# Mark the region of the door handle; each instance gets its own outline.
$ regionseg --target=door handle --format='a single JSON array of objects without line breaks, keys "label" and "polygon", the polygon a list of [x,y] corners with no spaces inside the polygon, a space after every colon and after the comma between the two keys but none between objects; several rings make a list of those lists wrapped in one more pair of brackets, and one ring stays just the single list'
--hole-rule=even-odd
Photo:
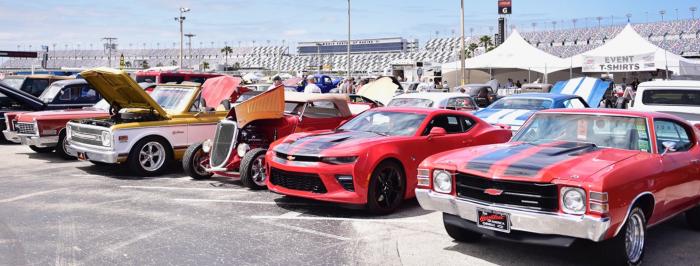
[{"label": "door handle", "polygon": [[473,142],[473,140],[472,139],[468,139],[466,140],[462,140],[462,143],[465,144],[469,144]]}]

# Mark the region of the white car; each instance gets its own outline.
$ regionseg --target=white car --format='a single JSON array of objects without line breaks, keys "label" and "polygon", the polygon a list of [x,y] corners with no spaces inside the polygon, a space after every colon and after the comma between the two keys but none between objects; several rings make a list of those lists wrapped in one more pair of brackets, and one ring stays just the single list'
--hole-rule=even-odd
[{"label": "white car", "polygon": [[700,123],[700,81],[682,80],[661,80],[657,81],[644,82],[639,85],[636,93],[633,106],[630,109],[642,111],[655,111],[673,114],[685,119],[694,124]]},{"label": "white car", "polygon": [[472,97],[462,93],[423,92],[416,93],[402,94],[394,97],[386,106],[401,107],[417,107],[434,108],[458,110],[470,111],[474,111],[478,110],[476,103]]}]

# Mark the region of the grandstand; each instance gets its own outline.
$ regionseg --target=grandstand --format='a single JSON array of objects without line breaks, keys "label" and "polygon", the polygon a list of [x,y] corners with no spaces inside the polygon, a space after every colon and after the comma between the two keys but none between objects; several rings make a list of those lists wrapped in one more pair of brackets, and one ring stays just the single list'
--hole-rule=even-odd
[{"label": "grandstand", "polygon": [[[231,47],[232,51],[226,58],[218,48],[192,48],[192,56],[186,49],[184,64],[195,68],[205,61],[213,68],[226,62],[230,65],[237,65],[242,68],[278,70],[287,71],[301,71],[320,64],[331,66],[333,71],[345,71],[347,60],[346,54],[326,54],[319,57],[314,54],[291,54],[288,46],[258,46],[254,47]],[[458,60],[459,38],[436,38],[428,40],[421,49],[381,53],[357,53],[352,55],[353,70],[363,73],[375,73],[384,71],[394,64],[402,64],[420,61],[428,61],[439,64]],[[524,38],[535,47],[563,58],[575,55],[596,48],[612,38],[623,29],[624,25],[525,32],[521,32]],[[653,43],[674,53],[687,57],[700,57],[700,19],[681,20],[636,24],[632,27]],[[142,68],[144,60],[150,66],[170,66],[178,64],[178,49],[146,49],[128,49],[118,50],[113,53],[112,66],[118,66],[119,55],[123,54],[128,68],[136,69]],[[85,67],[108,66],[108,58],[104,50],[53,50],[48,53],[49,60],[47,66],[51,68],[66,67]],[[28,59],[18,58],[6,60],[0,67],[6,69],[24,69],[40,65],[39,59]],[[478,38],[467,38],[465,47],[472,43],[480,45]],[[474,52],[478,55],[483,49]]]}]

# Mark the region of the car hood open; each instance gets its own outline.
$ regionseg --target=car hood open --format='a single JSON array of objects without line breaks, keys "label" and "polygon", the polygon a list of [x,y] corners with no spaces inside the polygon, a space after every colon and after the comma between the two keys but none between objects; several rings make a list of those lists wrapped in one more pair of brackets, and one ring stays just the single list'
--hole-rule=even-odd
[{"label": "car hood open", "polygon": [[108,68],[96,68],[80,72],[80,75],[96,90],[101,94],[104,99],[110,103],[114,108],[118,110],[122,108],[134,108],[149,109],[154,111],[160,116],[164,118],[168,116],[166,111],[151,98],[126,72]]},{"label": "car hood open", "polygon": [[396,92],[399,88],[399,85],[395,84],[391,78],[387,77],[383,77],[378,79],[363,86],[357,94],[382,103],[382,104],[387,105],[390,100],[395,96]]},{"label": "car hood open", "polygon": [[283,85],[275,88],[255,96],[235,106],[232,110],[235,114],[235,118],[238,123],[238,127],[242,128],[246,125],[256,120],[267,119],[275,119],[284,117],[285,99],[285,93]]},{"label": "car hood open", "polygon": [[433,165],[446,167],[453,166],[457,171],[490,178],[521,180],[536,182],[550,182],[555,179],[570,179],[587,178],[611,165],[641,153],[641,151],[636,151],[597,147],[593,144],[568,142],[554,142],[539,144],[516,142],[480,146],[442,154],[433,160]]},{"label": "car hood open", "polygon": [[[28,110],[42,110],[46,108],[46,104],[38,98],[30,94],[25,92],[18,89],[13,88],[1,82],[0,83],[0,94],[1,94],[27,107]],[[0,106],[0,110],[5,107],[4,106]]]}]

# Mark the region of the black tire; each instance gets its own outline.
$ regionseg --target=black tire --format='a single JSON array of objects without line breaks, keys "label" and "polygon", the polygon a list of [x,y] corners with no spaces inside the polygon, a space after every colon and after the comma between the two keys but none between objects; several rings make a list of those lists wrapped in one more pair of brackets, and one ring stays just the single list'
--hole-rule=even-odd
[{"label": "black tire", "polygon": [[450,224],[445,221],[446,219],[445,217],[450,214],[443,213],[443,221],[444,227],[448,235],[455,240],[459,242],[463,242],[468,243],[475,242],[481,239],[483,235],[479,233]]},{"label": "black tire", "polygon": [[[137,142],[132,148],[127,159],[127,166],[132,172],[140,176],[156,176],[160,175],[172,164],[173,158],[173,151],[169,144],[157,137],[147,137]],[[163,148],[164,155],[152,156],[150,161],[146,155],[142,157],[141,152],[144,148],[149,149],[150,146],[154,149],[149,151],[155,153],[160,149]],[[141,161],[143,159],[147,162],[142,165]],[[161,159],[163,160],[161,164]]]},{"label": "black tire", "polygon": [[697,206],[685,212],[686,220],[690,228],[694,230],[700,231],[700,206]]},{"label": "black tire", "polygon": [[32,145],[30,145],[29,148],[35,152],[40,153],[49,153],[53,151],[54,149],[54,147],[39,147]]},{"label": "black tire", "polygon": [[[258,190],[266,188],[265,182],[267,177],[265,171],[264,164],[265,166],[265,154],[267,150],[262,148],[256,148],[247,152],[244,156],[241,162],[240,167],[240,175],[241,181],[244,186],[254,190]],[[263,161],[259,161],[260,158]],[[260,166],[263,166],[261,170]]]},{"label": "black tire", "polygon": [[182,162],[183,169],[185,173],[194,179],[198,180],[202,180],[212,178],[213,174],[205,171],[203,166],[201,164],[202,159],[204,159],[203,156],[209,156],[202,149],[202,142],[198,142],[189,146],[184,155]]},{"label": "black tire", "polygon": [[394,212],[401,204],[405,195],[406,185],[405,173],[402,167],[397,163],[390,161],[386,161],[379,164],[372,173],[368,190],[367,206],[369,211],[376,214],[389,214]]},{"label": "black tire", "polygon": [[58,141],[56,146],[55,149],[56,154],[62,158],[66,160],[73,160],[77,159],[77,158],[67,153],[67,150],[65,144],[65,136],[66,138],[65,130],[63,130],[59,135]]},{"label": "black tire", "polygon": [[[607,264],[614,265],[638,265],[642,263],[645,251],[646,229],[646,218],[643,211],[639,206],[634,206],[625,223],[619,232],[617,236],[601,244],[601,254],[603,254]],[[632,235],[640,235],[642,238],[629,237]],[[634,241],[627,241],[627,238],[634,239]],[[628,248],[628,243],[632,246]]]}]

